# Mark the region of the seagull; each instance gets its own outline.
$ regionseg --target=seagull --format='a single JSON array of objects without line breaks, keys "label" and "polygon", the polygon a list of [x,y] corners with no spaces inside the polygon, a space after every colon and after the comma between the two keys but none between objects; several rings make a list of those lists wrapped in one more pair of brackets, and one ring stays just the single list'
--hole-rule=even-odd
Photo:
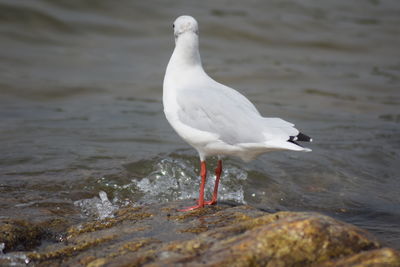
[{"label": "seagull", "polygon": [[[247,98],[237,91],[216,81],[207,75],[202,66],[199,50],[199,30],[197,21],[193,17],[184,15],[179,17],[174,21],[173,26],[175,41],[175,48],[167,66],[163,84],[163,105],[166,118],[172,127],[181,138],[197,150],[200,160],[200,172],[201,180],[198,200],[196,205],[182,209],[181,211],[187,211],[202,208],[206,205],[213,205],[217,203],[218,186],[222,171],[222,157],[230,155],[238,157],[247,162],[262,154],[273,151],[288,150],[308,152],[312,150],[301,146],[298,141],[311,142],[312,138],[298,131],[292,123],[279,118],[263,117],[256,108]],[[215,172],[216,177],[212,199],[208,201],[203,200],[206,181],[206,158],[210,156],[217,156],[218,160]]]}]

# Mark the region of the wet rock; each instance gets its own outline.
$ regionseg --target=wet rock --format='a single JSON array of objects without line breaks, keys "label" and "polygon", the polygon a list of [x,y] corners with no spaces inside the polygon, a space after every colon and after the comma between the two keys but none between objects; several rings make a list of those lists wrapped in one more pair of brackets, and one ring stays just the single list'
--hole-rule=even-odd
[{"label": "wet rock", "polygon": [[177,266],[195,266],[199,265],[212,266],[358,266],[369,266],[374,263],[384,266],[400,266],[399,252],[388,248],[381,248],[381,244],[365,231],[356,227],[317,213],[305,212],[289,212],[267,213],[248,206],[239,206],[219,205],[189,212],[176,212],[182,206],[181,202],[170,203],[136,207],[127,207],[117,210],[112,217],[72,226],[64,232],[64,239],[60,242],[53,242],[46,246],[37,247],[35,251],[25,251],[24,255],[36,266]]},{"label": "wet rock", "polygon": [[15,220],[8,219],[0,221],[0,244],[4,242],[4,252],[5,252],[17,249],[31,249],[39,244],[40,244],[40,240],[44,232],[42,228],[38,226],[28,222],[24,220]]},{"label": "wet rock", "polygon": [[160,266],[191,263],[196,265],[205,264],[213,266],[263,266],[267,265],[276,266],[292,266],[298,264],[304,266],[325,261],[329,259],[346,255],[351,255],[361,251],[379,247],[378,243],[361,230],[348,224],[339,222],[329,217],[313,213],[280,212],[275,214],[270,214],[240,223],[220,228],[203,234],[185,243],[178,243],[167,246],[163,249],[178,253],[159,261],[155,265]]},{"label": "wet rock", "polygon": [[385,266],[400,266],[400,254],[399,252],[389,248],[384,248],[380,249],[376,249],[363,252],[350,256],[339,259],[340,260],[326,262],[318,266],[325,267],[362,267]]}]

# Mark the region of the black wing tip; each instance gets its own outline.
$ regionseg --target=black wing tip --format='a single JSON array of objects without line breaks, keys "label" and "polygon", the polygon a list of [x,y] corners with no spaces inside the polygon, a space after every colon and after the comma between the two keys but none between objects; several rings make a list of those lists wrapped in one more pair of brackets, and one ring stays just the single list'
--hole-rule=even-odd
[{"label": "black wing tip", "polygon": [[296,144],[298,144],[294,142],[296,141],[305,142],[311,142],[313,141],[312,138],[300,132],[297,136],[290,136],[289,140],[288,141]]}]

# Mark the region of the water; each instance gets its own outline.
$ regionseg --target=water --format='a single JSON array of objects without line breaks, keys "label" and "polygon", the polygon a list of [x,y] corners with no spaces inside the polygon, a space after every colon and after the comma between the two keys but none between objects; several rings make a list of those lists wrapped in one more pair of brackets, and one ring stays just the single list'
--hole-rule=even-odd
[{"label": "water", "polygon": [[85,199],[79,200],[74,202],[74,205],[80,207],[83,212],[87,215],[90,216],[94,216],[96,220],[97,219],[102,220],[108,218],[112,218],[114,217],[114,213],[117,209],[118,211],[119,206],[114,204],[109,200],[106,192],[102,191],[99,192],[99,197],[94,197],[90,199]]},{"label": "water", "polygon": [[[0,0],[0,218],[24,218],[35,222],[55,218],[66,218],[72,223],[80,222],[91,216],[111,216],[109,211],[121,205],[133,205],[196,197],[199,180],[197,176],[199,166],[196,153],[177,136],[166,122],[162,109],[162,81],[166,65],[173,50],[172,22],[180,14],[191,14],[200,22],[200,45],[204,66],[212,77],[239,90],[255,103],[262,114],[280,117],[295,123],[303,131],[313,137],[312,153],[283,152],[267,154],[248,164],[236,159],[226,159],[220,192],[222,200],[253,205],[266,210],[312,210],[331,215],[371,231],[387,244],[400,249],[400,183],[399,174],[400,136],[400,51],[400,3],[396,0],[316,1],[279,1],[235,3],[228,1],[118,1],[22,1]],[[210,177],[216,160],[210,159]],[[211,177],[207,188],[213,187]]]}]

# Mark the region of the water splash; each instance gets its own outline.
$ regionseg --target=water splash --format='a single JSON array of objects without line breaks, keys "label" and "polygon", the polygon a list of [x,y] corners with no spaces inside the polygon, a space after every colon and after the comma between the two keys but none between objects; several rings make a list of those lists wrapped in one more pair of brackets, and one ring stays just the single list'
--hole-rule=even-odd
[{"label": "water splash", "polygon": [[[147,171],[148,174],[143,174],[142,178],[136,178],[130,179],[115,175],[98,178],[95,183],[97,185],[91,190],[100,190],[99,197],[75,201],[74,204],[79,207],[85,215],[101,219],[112,217],[115,210],[122,206],[147,204],[188,199],[198,199],[200,179],[199,176],[199,171],[195,162],[188,159],[183,159],[180,157],[167,157],[160,159],[153,159],[148,162],[141,161],[136,167],[140,168],[144,165],[151,166]],[[246,172],[228,163],[224,167],[221,177],[219,188],[218,200],[223,201],[233,201],[240,204],[246,204],[243,187],[248,176]],[[215,178],[212,168],[207,172],[206,195],[206,200],[211,199]],[[102,189],[113,195],[112,201],[109,200],[106,193]]]},{"label": "water splash", "polygon": [[[132,183],[143,195],[140,201],[144,203],[153,203],[163,201],[167,201],[197,198],[200,180],[198,176],[198,171],[194,168],[193,163],[188,160],[175,159],[169,157],[163,159],[156,164],[154,171],[140,180],[133,178]],[[243,185],[243,181],[247,179],[247,174],[244,170],[228,165],[224,166],[224,170],[221,176],[221,180],[219,190],[219,200],[228,200],[240,203],[245,203]],[[207,173],[206,194],[207,198],[211,198],[211,192],[213,189],[215,179],[215,175],[210,172]]]},{"label": "water splash", "polygon": [[94,216],[101,220],[107,218],[111,218],[113,217],[113,213],[118,209],[118,206],[113,204],[108,198],[106,192],[100,190],[99,194],[99,198],[95,197],[90,199],[86,199],[80,200],[74,202],[74,205],[80,207],[84,214],[88,216]]}]

